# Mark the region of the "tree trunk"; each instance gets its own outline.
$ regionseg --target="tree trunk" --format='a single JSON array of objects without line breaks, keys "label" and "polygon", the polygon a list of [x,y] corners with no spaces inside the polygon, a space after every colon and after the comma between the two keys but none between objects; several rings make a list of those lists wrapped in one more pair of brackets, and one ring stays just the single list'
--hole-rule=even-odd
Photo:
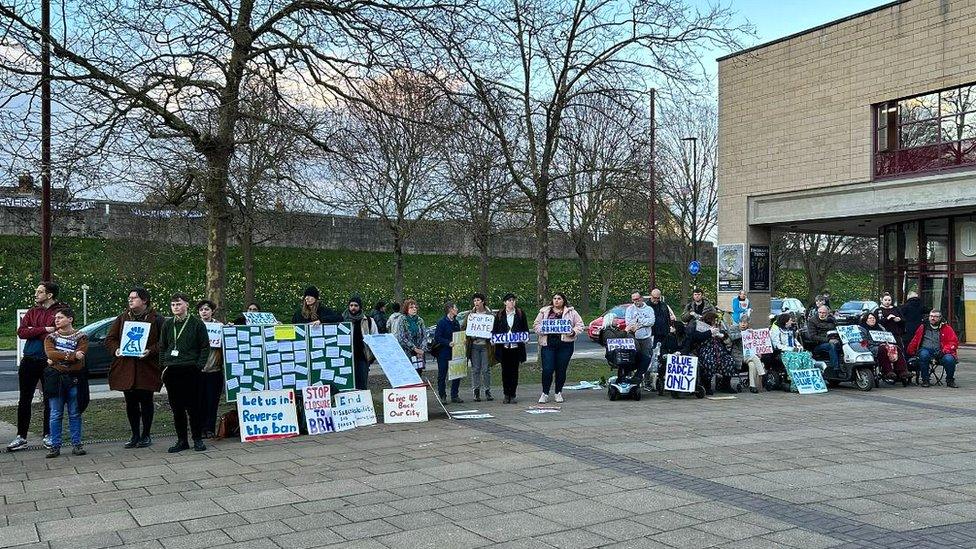
[{"label": "tree trunk", "polygon": [[591,311],[589,287],[590,281],[590,260],[587,248],[585,242],[577,247],[577,253],[579,257],[580,271],[580,299],[584,316],[589,316]]},{"label": "tree trunk", "polygon": [[550,216],[545,196],[548,193],[541,193],[534,201],[534,228],[537,250],[537,302],[540,306],[548,302],[551,297],[548,284],[549,272],[549,226]]},{"label": "tree trunk", "polygon": [[404,292],[404,271],[403,248],[403,240],[399,231],[394,231],[394,254],[395,258],[394,281],[394,297],[397,302],[401,302],[405,299]]},{"label": "tree trunk", "polygon": [[241,248],[244,276],[244,307],[255,301],[256,291],[254,260],[254,245],[253,234],[254,236],[253,222],[246,220],[242,223]]},{"label": "tree trunk", "polygon": [[227,202],[227,190],[229,183],[229,164],[233,152],[232,148],[229,150],[216,152],[208,156],[208,171],[203,194],[208,214],[207,221],[206,295],[219,309],[223,308],[226,289],[227,253],[227,236],[231,215]]},{"label": "tree trunk", "polygon": [[489,297],[489,249],[487,241],[480,245],[479,244],[480,260],[480,292]]}]

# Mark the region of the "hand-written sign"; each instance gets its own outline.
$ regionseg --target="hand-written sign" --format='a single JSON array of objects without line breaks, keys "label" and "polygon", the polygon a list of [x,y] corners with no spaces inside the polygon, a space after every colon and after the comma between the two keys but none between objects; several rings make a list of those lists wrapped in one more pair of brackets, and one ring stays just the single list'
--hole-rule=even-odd
[{"label": "hand-written sign", "polygon": [[751,329],[742,331],[742,336],[743,358],[749,358],[753,356],[760,356],[773,353],[769,329]]},{"label": "hand-written sign", "polygon": [[352,417],[356,427],[366,426],[376,424],[376,415],[370,390],[362,390],[337,393],[335,396],[335,406],[333,410],[334,416],[337,408],[344,415],[348,415]]},{"label": "hand-written sign", "polygon": [[827,387],[822,375],[822,371],[814,364],[811,353],[805,352],[784,352],[782,356],[783,363],[792,382],[792,386],[796,388],[799,394],[804,394],[827,393]]},{"label": "hand-written sign", "polygon": [[507,332],[509,333],[492,334],[491,339],[491,343],[496,344],[510,344],[527,343],[529,340],[529,332]]},{"label": "hand-written sign", "polygon": [[467,316],[466,336],[486,339],[490,338],[494,322],[494,315],[487,313],[472,313]]},{"label": "hand-written sign", "polygon": [[380,334],[378,335],[364,335],[364,341],[373,353],[392,387],[396,388],[406,386],[419,385],[423,383],[417,372],[414,364],[401,347],[393,334]]},{"label": "hand-written sign", "polygon": [[265,357],[263,342],[260,326],[224,326],[222,330],[224,357],[224,370],[227,402],[235,401],[239,392],[260,391],[267,389],[266,382]]},{"label": "hand-written sign", "polygon": [[290,389],[301,390],[309,384],[309,359],[307,333],[309,325],[286,325],[262,326],[263,342],[267,367],[268,388],[272,390]]},{"label": "hand-written sign", "polygon": [[77,350],[77,340],[60,336],[56,336],[54,340],[55,342],[55,350],[66,353],[75,353]]},{"label": "hand-written sign", "polygon": [[607,340],[607,351],[612,351],[618,349],[636,349],[636,344],[634,338],[612,338]]},{"label": "hand-written sign", "polygon": [[452,357],[449,363],[448,379],[452,380],[465,378],[468,374],[468,370],[466,348],[466,333],[458,331],[453,333]]},{"label": "hand-written sign", "polygon": [[128,357],[141,357],[146,349],[146,343],[148,339],[152,324],[148,322],[125,321],[122,327],[122,335],[120,347],[120,355]]},{"label": "hand-written sign", "polygon": [[316,435],[336,431],[332,416],[331,397],[331,387],[327,385],[306,386],[302,391],[303,397],[303,407],[308,435]]},{"label": "hand-written sign", "polygon": [[665,376],[665,390],[681,392],[694,392],[697,378],[697,368],[698,358],[693,356],[688,356],[677,354],[672,354],[667,357]]},{"label": "hand-written sign", "polygon": [[894,335],[890,332],[882,330],[870,330],[869,334],[873,342],[896,343]]},{"label": "hand-written sign", "polygon": [[854,325],[846,325],[842,326],[836,326],[836,330],[843,343],[847,344],[860,342],[862,338],[862,335],[858,326]]},{"label": "hand-written sign", "polygon": [[241,442],[247,442],[292,437],[298,436],[299,432],[294,392],[290,390],[283,391],[256,391],[245,393],[237,393],[237,405],[239,420]]},{"label": "hand-written sign", "polygon": [[383,394],[384,408],[384,423],[393,423],[424,422],[428,420],[427,396],[426,387],[391,389],[385,389]]},{"label": "hand-written sign", "polygon": [[573,329],[572,321],[568,319],[561,319],[545,319],[541,321],[540,330],[541,334],[568,334],[572,333]]},{"label": "hand-written sign", "polygon": [[211,348],[222,348],[222,331],[223,325],[219,322],[204,322],[207,330]]},{"label": "hand-written sign", "polygon": [[267,312],[244,312],[242,314],[247,325],[274,325],[280,323],[275,317],[273,313]]}]

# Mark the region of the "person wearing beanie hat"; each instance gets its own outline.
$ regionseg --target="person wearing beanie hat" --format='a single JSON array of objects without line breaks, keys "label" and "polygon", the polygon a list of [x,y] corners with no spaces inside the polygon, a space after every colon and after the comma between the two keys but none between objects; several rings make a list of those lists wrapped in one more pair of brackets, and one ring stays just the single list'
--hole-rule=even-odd
[{"label": "person wearing beanie hat", "polygon": [[294,314],[292,320],[292,324],[312,324],[337,323],[342,321],[342,315],[320,302],[320,293],[317,287],[313,286],[308,286],[304,292],[301,306]]},{"label": "person wearing beanie hat", "polygon": [[353,296],[348,300],[347,307],[343,312],[342,317],[343,321],[351,323],[353,328],[353,338],[354,373],[355,387],[358,391],[367,389],[369,366],[374,359],[372,354],[365,344],[363,338],[364,334],[374,335],[379,333],[377,326],[373,319],[363,313],[361,297]]}]

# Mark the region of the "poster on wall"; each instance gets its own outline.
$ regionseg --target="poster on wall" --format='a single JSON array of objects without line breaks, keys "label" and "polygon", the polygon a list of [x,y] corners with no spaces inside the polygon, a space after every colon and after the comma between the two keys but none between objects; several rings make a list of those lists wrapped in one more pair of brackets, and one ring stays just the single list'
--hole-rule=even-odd
[{"label": "poster on wall", "polygon": [[729,244],[718,246],[717,250],[718,274],[718,290],[724,292],[736,292],[743,289],[744,244]]},{"label": "poster on wall", "polygon": [[749,291],[759,291],[766,292],[770,291],[771,287],[770,254],[770,246],[749,245]]}]

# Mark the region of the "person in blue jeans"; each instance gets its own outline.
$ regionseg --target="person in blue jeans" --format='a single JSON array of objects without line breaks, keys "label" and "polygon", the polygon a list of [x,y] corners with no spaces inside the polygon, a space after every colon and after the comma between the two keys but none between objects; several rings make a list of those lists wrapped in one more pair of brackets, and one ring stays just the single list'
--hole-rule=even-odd
[{"label": "person in blue jeans", "polygon": [[813,352],[815,356],[826,351],[829,357],[831,368],[838,369],[840,364],[841,342],[833,337],[831,337],[830,331],[836,331],[836,322],[830,315],[829,309],[826,305],[822,305],[818,308],[816,317],[808,319],[806,326],[807,337],[810,342],[815,345]]},{"label": "person in blue jeans", "polygon": [[955,381],[955,372],[957,361],[957,353],[959,344],[958,337],[949,324],[943,322],[941,312],[937,310],[933,310],[929,313],[928,322],[918,327],[908,346],[908,354],[917,357],[922,381],[922,387],[930,387],[930,370],[929,363],[933,358],[939,361],[944,367],[947,387],[954,388],[959,387]]},{"label": "person in blue jeans", "polygon": [[539,344],[542,357],[542,393],[538,403],[543,404],[548,402],[550,389],[555,377],[555,402],[562,403],[564,398],[561,392],[565,382],[569,363],[572,357],[576,338],[583,330],[583,322],[578,312],[570,306],[565,295],[558,292],[553,295],[550,305],[543,307],[539,312],[533,324],[534,330],[539,338]]},{"label": "person in blue jeans", "polygon": [[[438,348],[437,354],[438,372],[438,393],[442,401],[447,401],[446,386],[450,361],[452,357],[453,341],[453,333],[460,331],[460,326],[457,320],[458,309],[454,302],[447,301],[444,306],[445,314],[437,323],[434,334],[434,343]],[[450,403],[463,403],[459,396],[460,378],[451,381]]]},{"label": "person in blue jeans", "polygon": [[68,411],[70,437],[74,455],[85,455],[86,451],[82,448],[82,422],[81,415],[88,402],[88,387],[84,361],[88,348],[87,335],[73,327],[74,313],[68,308],[63,308],[57,312],[54,319],[56,329],[44,339],[44,348],[48,365],[44,372],[44,391],[49,401],[51,410],[50,421],[51,446],[47,458],[59,457],[62,443],[62,425],[65,406]]}]

